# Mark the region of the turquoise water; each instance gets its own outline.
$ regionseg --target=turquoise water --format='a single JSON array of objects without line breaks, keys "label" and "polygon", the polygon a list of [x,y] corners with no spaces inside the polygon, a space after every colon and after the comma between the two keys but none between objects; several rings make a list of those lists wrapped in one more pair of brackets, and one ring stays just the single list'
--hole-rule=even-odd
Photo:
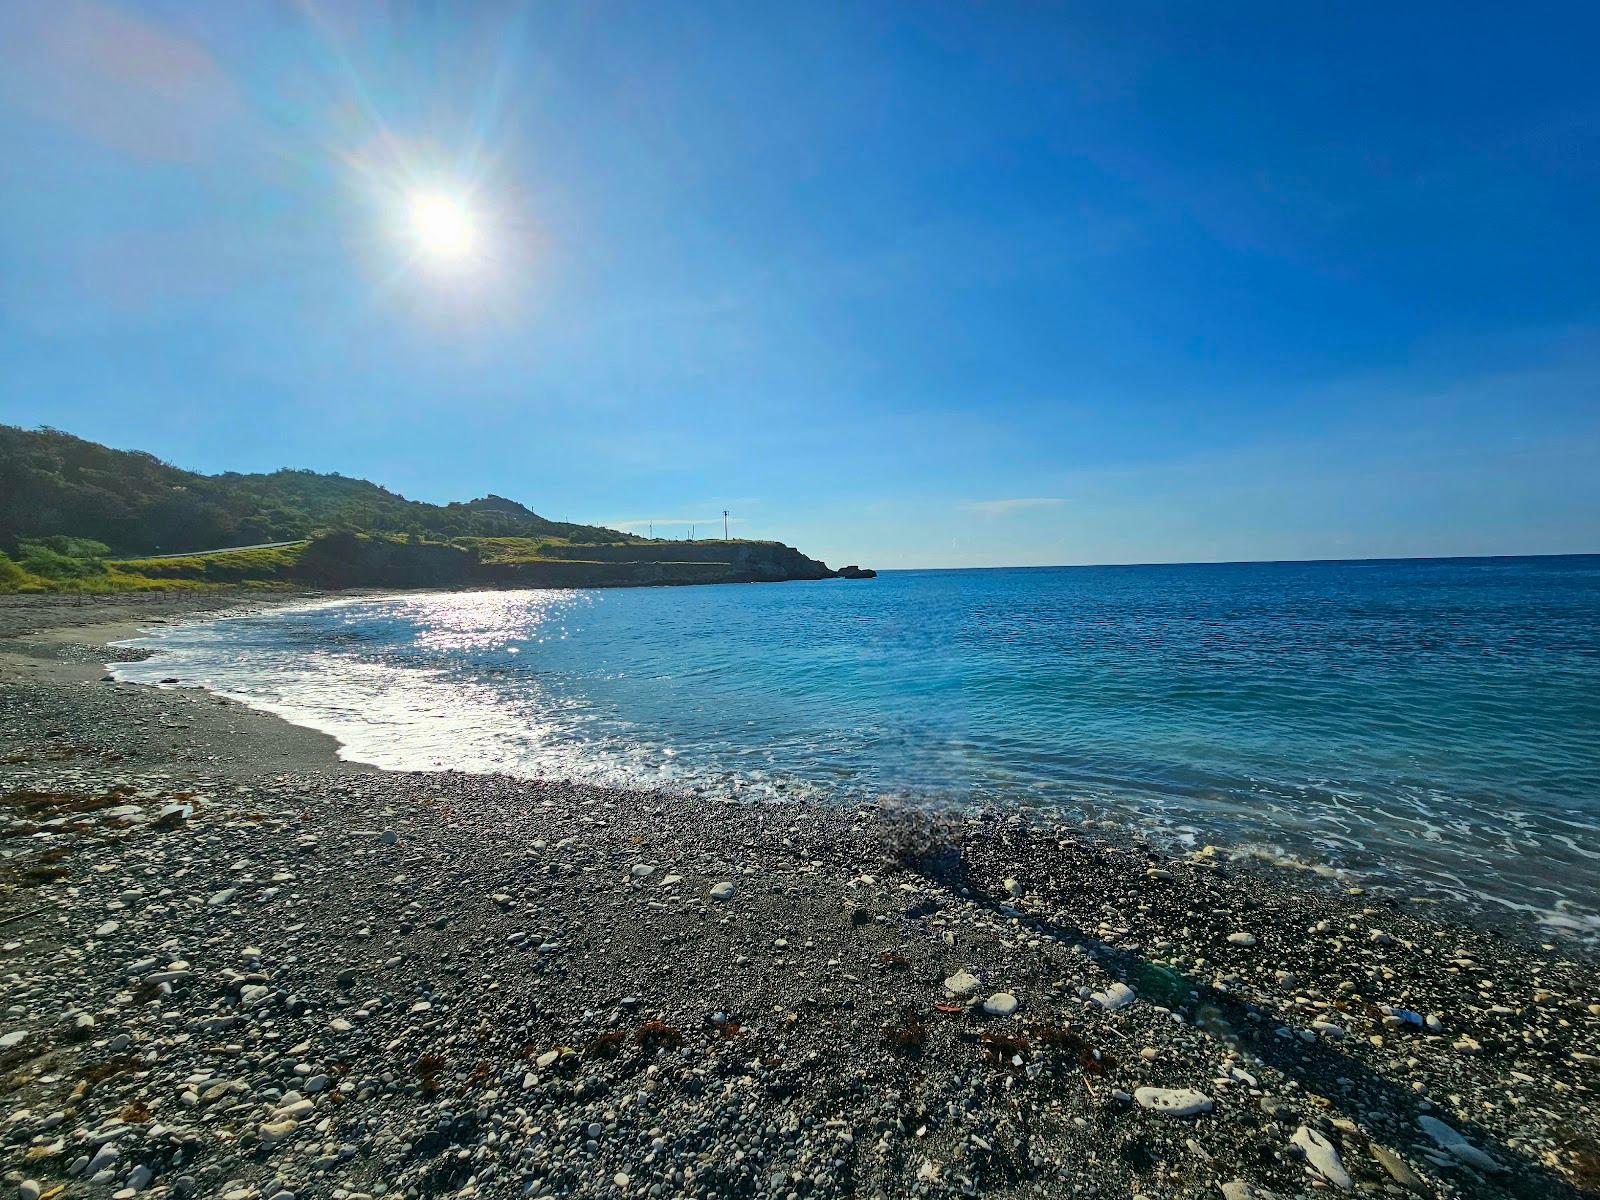
[{"label": "turquoise water", "polygon": [[762,797],[897,794],[1055,808],[1075,818],[1138,826],[1176,842],[1213,842],[1515,914],[1593,938],[1600,928],[1600,557],[893,572],[872,581],[577,592],[473,592],[337,602],[171,629],[148,641],[159,656],[117,668],[123,678],[199,683],[336,734],[350,757],[396,768],[485,770]]}]

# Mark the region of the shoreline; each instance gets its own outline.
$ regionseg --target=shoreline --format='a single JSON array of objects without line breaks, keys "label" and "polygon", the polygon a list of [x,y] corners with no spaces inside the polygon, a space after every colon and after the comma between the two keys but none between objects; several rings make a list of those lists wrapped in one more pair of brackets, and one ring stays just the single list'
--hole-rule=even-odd
[{"label": "shoreline", "polygon": [[[1520,940],[1214,854],[1171,855],[999,814],[941,819],[875,808],[775,807],[451,772],[395,773],[338,758],[334,738],[201,690],[104,683],[95,651],[159,620],[320,598],[255,594],[0,605],[0,791],[5,797],[0,919],[15,1010],[2,1019],[0,1060],[14,1117],[3,1155],[14,1177],[100,1197],[142,1180],[147,1194],[232,1195],[949,1195],[1295,1195],[1310,1187],[1446,1196],[1584,1196],[1600,1184],[1594,1093],[1600,1054],[1600,974],[1578,947]],[[1144,1087],[1202,1092],[1205,1110],[1186,1116]],[[1443,1122],[1477,1148],[1467,1150],[1421,1118]]]},{"label": "shoreline", "polygon": [[[1531,946],[1547,939],[1574,943],[1571,949],[1600,963],[1600,941],[1590,913],[1574,918],[1569,908],[1515,903],[1505,897],[1484,893],[1443,894],[1397,870],[1335,865],[1310,853],[1287,850],[1269,838],[1213,841],[1215,830],[1200,839],[1133,822],[1107,811],[1070,813],[1023,806],[1024,819],[1069,825],[1081,835],[1127,850],[1152,850],[1164,856],[1182,855],[1195,846],[1210,845],[1235,868],[1296,875],[1311,884],[1341,889],[1355,887],[1374,897],[1396,902]],[[521,774],[482,766],[424,766],[384,760],[380,751],[367,758],[336,732],[279,705],[268,705],[183,680],[157,682],[117,677],[119,685],[170,689],[218,697],[271,721],[281,722],[308,735],[301,764],[310,768],[333,761],[344,767],[401,774],[445,772],[528,780],[558,777]],[[271,594],[245,591],[238,598],[207,602],[192,610],[178,597],[171,616],[155,618],[162,624],[208,621],[232,615],[249,615],[270,607],[291,607],[454,592],[459,589],[356,589]],[[133,621],[119,619],[85,628],[91,643],[107,654],[122,654],[121,642],[155,631]],[[837,794],[821,800],[822,786],[802,781],[801,786],[739,799],[787,802],[807,796],[812,803],[837,804]],[[651,791],[649,782],[617,783],[602,779],[559,776],[574,785]],[[1011,812],[1005,802],[992,800],[954,807]],[[845,806],[872,802],[859,793],[842,799]],[[4,677],[5,652],[0,648],[0,678]],[[934,805],[949,806],[951,802],[935,799]]]}]

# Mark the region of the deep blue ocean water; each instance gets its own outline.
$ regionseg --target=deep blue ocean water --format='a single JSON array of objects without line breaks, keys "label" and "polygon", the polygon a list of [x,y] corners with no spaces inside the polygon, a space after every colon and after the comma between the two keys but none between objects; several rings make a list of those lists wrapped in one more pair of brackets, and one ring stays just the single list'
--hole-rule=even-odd
[{"label": "deep blue ocean water", "polygon": [[1600,556],[1552,558],[887,572],[874,581],[622,590],[441,593],[327,603],[169,629],[144,642],[160,654],[116,669],[121,678],[201,684],[337,735],[347,756],[393,768],[483,770],[773,798],[811,794],[860,798],[887,794],[1042,807],[1184,843],[1210,842],[1525,918],[1600,938]]}]

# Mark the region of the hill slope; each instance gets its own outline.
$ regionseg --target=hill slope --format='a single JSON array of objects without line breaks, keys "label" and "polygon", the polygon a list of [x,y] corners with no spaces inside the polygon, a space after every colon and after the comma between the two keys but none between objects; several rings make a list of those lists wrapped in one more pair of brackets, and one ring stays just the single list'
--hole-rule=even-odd
[{"label": "hill slope", "polygon": [[411,501],[370,481],[302,470],[208,476],[173,467],[144,452],[117,450],[52,429],[30,430],[0,425],[0,549],[14,554],[20,541],[56,536],[94,539],[120,554],[174,553],[306,538],[325,529],[343,529],[444,538],[475,536],[556,537],[585,542],[623,542],[629,539],[619,531],[547,520],[518,503],[495,496],[443,506]]},{"label": "hill slope", "polygon": [[550,521],[515,501],[492,495],[468,502],[436,505],[412,501],[368,481],[301,470],[208,476],[175,468],[143,452],[115,450],[62,432],[0,426],[0,591],[102,591],[227,585],[345,587],[594,587],[866,577],[853,566],[837,572],[781,543],[740,540],[682,542],[640,538],[602,527]]}]

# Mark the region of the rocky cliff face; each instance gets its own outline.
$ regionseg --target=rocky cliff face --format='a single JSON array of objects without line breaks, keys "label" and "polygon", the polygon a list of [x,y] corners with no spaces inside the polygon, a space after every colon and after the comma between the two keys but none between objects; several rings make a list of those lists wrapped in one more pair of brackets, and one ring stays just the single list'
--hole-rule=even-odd
[{"label": "rocky cliff face", "polygon": [[547,546],[540,552],[544,557],[573,561],[643,564],[705,564],[725,567],[731,578],[746,581],[831,578],[835,573],[820,561],[807,557],[792,547],[776,542],[729,541],[725,542],[652,542],[621,544]]},{"label": "rocky cliff face", "polygon": [[298,580],[326,587],[455,587],[472,582],[478,563],[476,554],[446,543],[394,541],[382,538],[363,537],[352,533],[334,533],[313,540],[301,555],[294,572]]},{"label": "rocky cliff face", "polygon": [[839,574],[790,546],[774,542],[739,542],[653,543],[548,546],[537,561],[483,562],[475,551],[443,543],[400,541],[341,533],[317,538],[301,555],[295,574],[300,581],[331,587],[443,587],[480,585],[508,587],[610,587],[830,579]]}]

